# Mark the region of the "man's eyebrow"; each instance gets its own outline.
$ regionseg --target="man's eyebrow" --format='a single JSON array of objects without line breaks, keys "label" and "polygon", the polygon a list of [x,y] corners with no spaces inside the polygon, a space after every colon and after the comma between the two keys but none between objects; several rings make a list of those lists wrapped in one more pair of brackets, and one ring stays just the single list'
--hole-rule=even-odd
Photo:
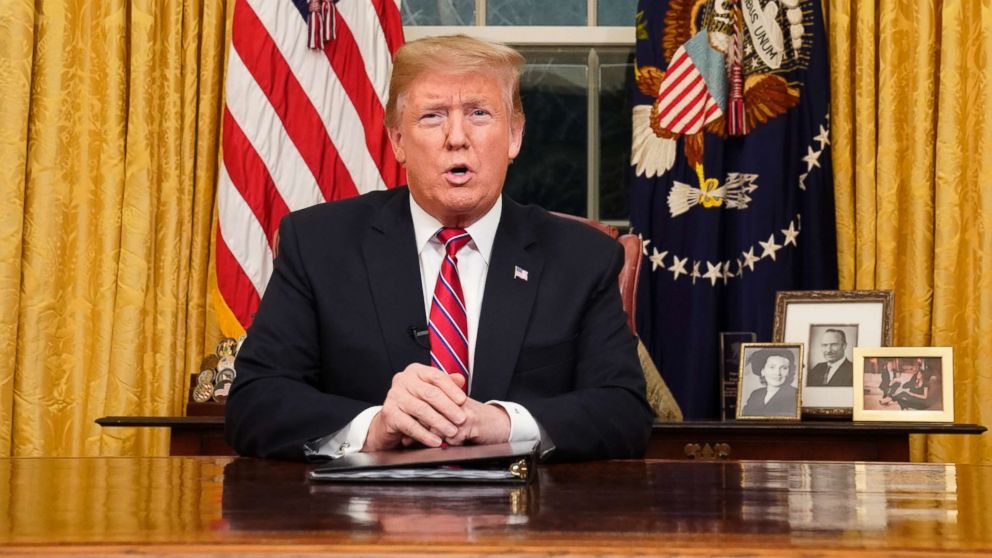
[{"label": "man's eyebrow", "polygon": [[474,107],[487,106],[491,104],[491,100],[485,96],[477,96],[471,95],[463,98],[463,104]]}]

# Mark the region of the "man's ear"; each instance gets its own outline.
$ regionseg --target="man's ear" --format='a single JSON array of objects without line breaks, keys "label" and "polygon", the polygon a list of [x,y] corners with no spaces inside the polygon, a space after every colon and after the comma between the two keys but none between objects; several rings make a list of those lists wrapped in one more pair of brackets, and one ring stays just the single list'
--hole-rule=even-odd
[{"label": "man's ear", "polygon": [[402,133],[397,126],[397,128],[387,128],[387,134],[396,159],[401,164],[405,164],[405,151],[402,146]]},{"label": "man's ear", "polygon": [[524,130],[524,119],[522,117],[516,122],[511,121],[510,134],[510,140],[508,152],[508,158],[511,160],[515,159],[518,155],[521,149]]}]

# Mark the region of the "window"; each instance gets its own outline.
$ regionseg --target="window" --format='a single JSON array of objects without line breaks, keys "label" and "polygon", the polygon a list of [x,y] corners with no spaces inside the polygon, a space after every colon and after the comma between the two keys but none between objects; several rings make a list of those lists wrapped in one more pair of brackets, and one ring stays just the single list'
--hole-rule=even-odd
[{"label": "window", "polygon": [[631,127],[630,90],[633,78],[635,0],[403,0],[402,13],[407,39],[458,33],[508,44],[518,49],[528,61],[521,83],[521,93],[527,120],[523,150],[508,172],[506,193],[519,202],[539,204],[547,209],[591,217],[620,226],[627,226]]}]

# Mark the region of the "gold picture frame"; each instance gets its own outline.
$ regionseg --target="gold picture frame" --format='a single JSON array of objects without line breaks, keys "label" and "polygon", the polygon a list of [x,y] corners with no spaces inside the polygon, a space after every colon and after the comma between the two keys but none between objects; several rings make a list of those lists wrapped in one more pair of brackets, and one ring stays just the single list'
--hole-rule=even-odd
[{"label": "gold picture frame", "polygon": [[738,378],[737,403],[735,417],[739,420],[801,420],[801,393],[799,388],[802,384],[804,361],[804,347],[802,343],[741,343],[741,348]]},{"label": "gold picture frame", "polygon": [[885,347],[879,348],[859,347],[854,350],[855,366],[855,398],[853,412],[854,419],[858,421],[944,422],[954,422],[953,381],[953,347]]},{"label": "gold picture frame", "polygon": [[888,290],[855,291],[781,291],[777,293],[773,329],[773,342],[804,343],[806,357],[804,383],[801,387],[804,415],[812,417],[850,419],[854,407],[853,362],[853,349],[859,346],[879,347],[891,345],[893,333],[893,292]]}]

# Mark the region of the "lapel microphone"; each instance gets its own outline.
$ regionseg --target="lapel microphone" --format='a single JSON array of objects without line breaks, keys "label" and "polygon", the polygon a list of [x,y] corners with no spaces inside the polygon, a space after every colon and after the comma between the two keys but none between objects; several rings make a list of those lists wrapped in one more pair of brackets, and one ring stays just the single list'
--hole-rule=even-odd
[{"label": "lapel microphone", "polygon": [[410,326],[409,328],[409,332],[414,341],[421,347],[429,351],[431,349],[430,345],[429,332],[426,327]]}]

